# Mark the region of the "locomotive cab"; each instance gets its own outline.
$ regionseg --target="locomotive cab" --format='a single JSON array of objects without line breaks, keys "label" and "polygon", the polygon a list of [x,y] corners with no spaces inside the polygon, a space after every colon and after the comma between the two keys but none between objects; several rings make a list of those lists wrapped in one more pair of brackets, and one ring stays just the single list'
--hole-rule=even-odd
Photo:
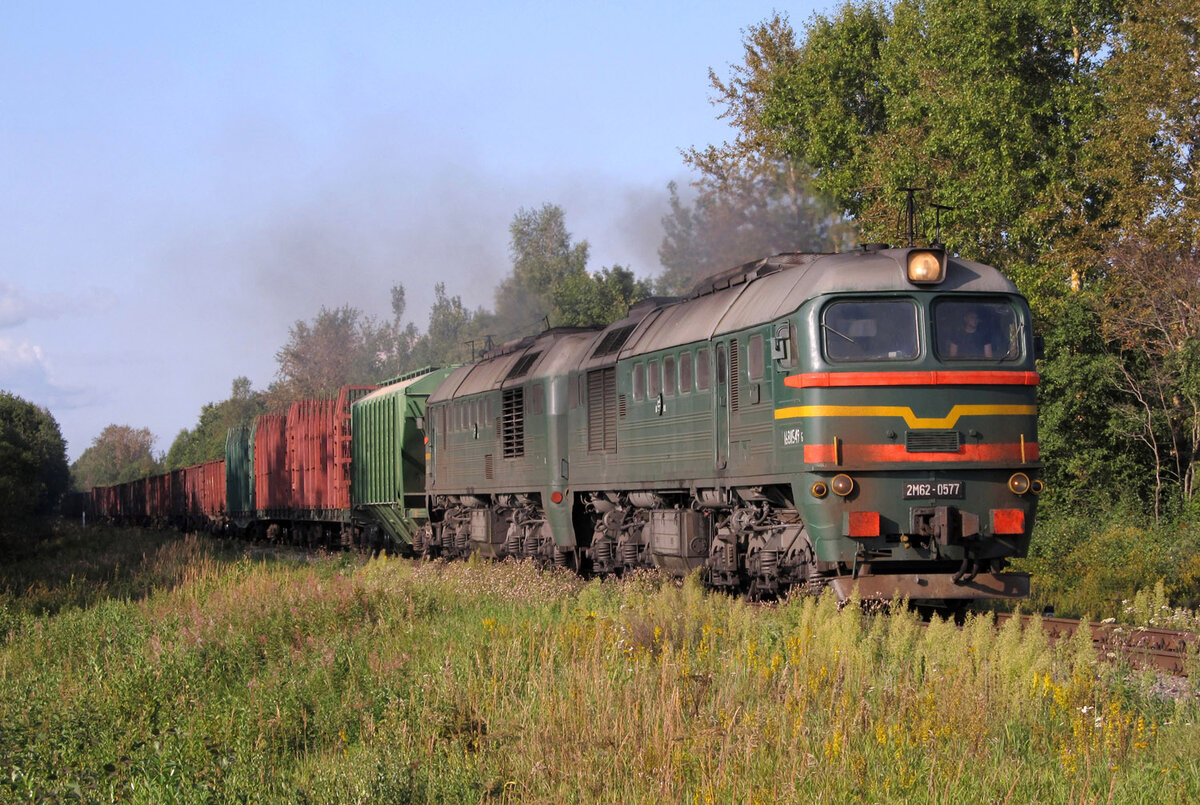
[{"label": "locomotive cab", "polygon": [[[805,523],[817,570],[845,598],[855,586],[864,598],[904,595],[921,600],[1028,596],[1028,577],[1001,571],[1009,558],[1026,554],[1040,484],[1036,420],[1036,371],[1028,305],[995,269],[945,258],[938,250],[894,250],[839,274],[803,305],[789,325],[805,335],[796,368],[789,371],[778,361],[777,443],[782,463],[802,469],[791,483],[797,510]],[[879,280],[891,272],[893,282]]]}]

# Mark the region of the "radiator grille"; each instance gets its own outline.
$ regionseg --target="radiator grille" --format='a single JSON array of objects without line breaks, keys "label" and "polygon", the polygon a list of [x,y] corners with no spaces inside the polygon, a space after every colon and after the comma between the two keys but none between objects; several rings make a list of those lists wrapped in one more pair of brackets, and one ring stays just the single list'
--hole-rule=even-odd
[{"label": "radiator grille", "polygon": [[588,448],[589,452],[615,452],[617,448],[617,401],[615,367],[590,371],[587,376]]},{"label": "radiator grille", "polygon": [[521,386],[504,390],[502,401],[501,430],[503,449],[504,458],[515,458],[524,457],[524,390]]},{"label": "radiator grille", "polygon": [[960,443],[960,436],[957,431],[924,430],[920,431],[907,431],[906,436],[906,451],[912,453],[950,453],[959,451]]},{"label": "radiator grille", "polygon": [[730,375],[729,379],[730,397],[730,410],[735,412],[739,410],[740,397],[739,366],[740,368],[739,348],[738,339],[731,339],[729,349],[729,363]]}]

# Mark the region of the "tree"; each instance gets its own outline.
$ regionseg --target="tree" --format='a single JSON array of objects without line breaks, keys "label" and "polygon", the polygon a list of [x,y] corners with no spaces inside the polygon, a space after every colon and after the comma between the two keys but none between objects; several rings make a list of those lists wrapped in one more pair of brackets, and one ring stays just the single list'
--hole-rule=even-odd
[{"label": "tree", "polygon": [[762,116],[769,110],[766,102],[778,78],[794,68],[800,56],[793,30],[786,16],[778,13],[744,33],[744,64],[734,65],[729,80],[708,71],[719,118],[728,119],[736,132],[732,143],[684,150],[685,161],[700,173],[694,184],[698,194],[692,208],[683,203],[674,184],[669,185],[671,213],[663,219],[665,235],[659,254],[665,270],[659,277],[659,290],[666,293],[686,293],[700,278],[747,261],[786,251],[827,252],[850,244],[853,238],[852,228],[813,184],[810,167],[784,150],[777,130]]},{"label": "tree", "polygon": [[1121,367],[1103,333],[1098,308],[1075,299],[1058,301],[1044,326],[1046,359],[1040,362],[1039,409],[1039,457],[1045,462],[1043,502],[1048,510],[1059,512],[1093,513],[1115,498],[1134,508],[1147,490],[1142,451],[1132,449],[1126,436],[1127,428],[1116,408],[1124,401],[1121,389]]},{"label": "tree", "polygon": [[335,395],[343,385],[378,382],[386,372],[388,362],[395,349],[395,334],[391,325],[377,323],[373,318],[363,316],[356,308],[346,305],[335,309],[322,308],[312,323],[299,320],[291,327],[289,341],[276,354],[278,383],[269,390],[273,407],[277,408],[298,399],[310,399]]},{"label": "tree", "polygon": [[48,411],[6,391],[0,391],[0,520],[8,520],[28,515],[50,512],[70,485],[66,454],[66,445],[57,422]]},{"label": "tree", "polygon": [[435,301],[431,306],[426,333],[417,339],[411,351],[411,368],[438,365],[442,366],[463,361],[471,357],[468,351],[468,344],[476,341],[476,351],[482,349],[486,339],[484,328],[494,323],[482,310],[472,311],[463,306],[460,296],[447,296],[444,283],[436,283],[435,288]]},{"label": "tree", "polygon": [[557,312],[555,321],[557,325],[578,327],[603,326],[626,316],[630,306],[650,296],[651,288],[649,281],[637,279],[631,269],[617,265],[594,274],[585,271],[568,275],[559,285],[554,296],[554,307]]},{"label": "tree", "polygon": [[1200,117],[1200,19],[1195,3],[1182,0],[1128,0],[1122,20],[1105,43],[1111,52],[1099,73],[1102,91],[1100,120],[1083,154],[1089,177],[1106,192],[1104,213],[1090,230],[1081,231],[1081,235],[1104,246],[1114,246],[1126,236],[1136,241],[1176,244],[1184,248],[1197,248],[1200,225]]},{"label": "tree", "polygon": [[674,183],[669,184],[671,213],[663,218],[664,238],[658,252],[663,269],[655,283],[662,294],[687,294],[702,278],[748,261],[788,251],[827,252],[848,246],[853,241],[853,227],[816,195],[803,173],[784,161],[753,163],[748,168],[733,163],[724,167],[718,177],[704,172],[694,185],[700,192],[691,206],[683,202]]},{"label": "tree", "polygon": [[1156,520],[1167,501],[1185,505],[1196,497],[1200,456],[1200,250],[1180,250],[1158,243],[1137,243],[1127,240],[1111,254],[1113,262],[1100,315],[1103,330],[1113,343],[1120,374],[1120,387],[1127,397],[1116,410],[1125,416],[1127,431],[1150,455],[1154,481],[1152,500]]},{"label": "tree", "polygon": [[405,288],[401,283],[391,288],[393,319],[392,326],[393,344],[389,354],[383,363],[383,378],[396,377],[416,367],[413,351],[420,337],[417,327],[413,322],[403,323],[407,305]]},{"label": "tree", "polygon": [[226,437],[230,428],[252,423],[258,415],[266,412],[266,405],[261,394],[252,389],[250,380],[244,376],[233,379],[230,398],[220,403],[208,403],[203,406],[196,426],[192,430],[182,429],[169,449],[164,462],[164,469],[169,470],[194,465],[224,457]]},{"label": "tree", "polygon": [[1065,275],[1071,267],[1045,251],[1046,232],[1078,228],[1080,217],[1091,221],[1104,197],[1079,162],[1096,117],[1097,71],[1114,18],[1111,3],[1067,0],[900,0],[887,7],[872,2],[844,4],[834,17],[815,16],[790,54],[791,31],[777,16],[748,32],[747,52],[774,53],[761,43],[777,42],[779,54],[752,62],[723,87],[734,89],[721,98],[751,152],[766,155],[775,150],[812,168],[816,190],[829,195],[859,226],[863,239],[903,242],[903,226],[898,215],[900,187],[923,186],[935,201],[956,208],[942,233],[951,248],[1000,265],[1015,263]]},{"label": "tree", "polygon": [[144,477],[161,471],[161,464],[152,453],[155,438],[148,428],[135,429],[129,426],[113,424],[106,427],[70,468],[74,488],[87,491],[93,487],[114,485]]},{"label": "tree", "polygon": [[570,277],[585,274],[589,248],[587,241],[573,244],[565,223],[565,214],[561,207],[547,203],[537,210],[520,209],[510,225],[510,254],[513,264],[512,273],[502,281],[496,292],[496,315],[501,326],[508,326],[517,331],[526,331],[542,319],[549,319],[551,324],[559,324],[561,317],[554,300],[561,284]]}]

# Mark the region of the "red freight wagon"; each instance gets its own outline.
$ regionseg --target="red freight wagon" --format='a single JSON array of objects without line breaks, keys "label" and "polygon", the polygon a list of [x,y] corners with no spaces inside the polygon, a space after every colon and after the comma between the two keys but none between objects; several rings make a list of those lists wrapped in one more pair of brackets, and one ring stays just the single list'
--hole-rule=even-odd
[{"label": "red freight wagon", "polygon": [[306,513],[312,513],[332,507],[333,433],[333,400],[300,400],[291,406],[287,418],[287,464],[290,476],[293,508]]},{"label": "red freight wagon", "polygon": [[380,388],[375,385],[362,385],[360,386],[344,386],[340,391],[333,410],[333,466],[332,508],[346,510],[351,509],[351,460],[352,456],[351,435],[351,404]]},{"label": "red freight wagon", "polygon": [[289,508],[291,481],[287,466],[286,419],[280,415],[262,415],[257,422],[254,447],[255,503],[258,512],[283,512]]},{"label": "red freight wagon", "polygon": [[225,513],[225,498],[226,486],[225,463],[223,459],[206,462],[200,466],[201,475],[200,512],[211,520],[219,519]]},{"label": "red freight wagon", "polygon": [[152,523],[156,525],[164,525],[171,520],[171,491],[172,473],[160,474],[147,478],[147,514]]},{"label": "red freight wagon", "polygon": [[113,486],[106,487],[93,487],[92,492],[93,499],[92,506],[94,516],[110,520],[117,516],[119,509],[119,487]]},{"label": "red freight wagon", "polygon": [[187,515],[191,527],[202,527],[214,524],[224,515],[225,482],[224,460],[215,460],[199,465],[184,468],[186,489]]},{"label": "red freight wagon", "polygon": [[186,522],[187,508],[186,483],[186,472],[183,467],[170,472],[171,482],[171,494],[170,511],[172,521],[178,525]]},{"label": "red freight wagon", "polygon": [[144,524],[146,520],[147,508],[147,478],[141,478],[122,485],[127,490],[122,500],[122,517],[127,523]]},{"label": "red freight wagon", "polygon": [[184,468],[185,486],[185,503],[184,514],[189,528],[193,527],[196,520],[201,511],[202,478],[200,465],[195,465]]}]

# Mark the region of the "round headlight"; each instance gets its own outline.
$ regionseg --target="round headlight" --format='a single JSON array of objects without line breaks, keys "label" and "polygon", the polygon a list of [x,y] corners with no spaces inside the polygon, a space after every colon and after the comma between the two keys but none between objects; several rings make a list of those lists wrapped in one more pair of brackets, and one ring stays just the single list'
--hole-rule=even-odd
[{"label": "round headlight", "polygon": [[831,486],[834,493],[842,497],[849,495],[854,489],[855,484],[852,478],[845,474],[839,474],[832,479]]},{"label": "round headlight", "polygon": [[909,281],[919,283],[929,283],[940,282],[943,278],[943,270],[942,253],[931,251],[914,251],[909,253],[908,258],[907,275]]},{"label": "round headlight", "polygon": [[823,498],[828,494],[828,485],[823,481],[817,481],[812,486],[810,491],[813,496],[818,499]]},{"label": "round headlight", "polygon": [[1030,490],[1031,483],[1029,478],[1025,473],[1019,472],[1012,475],[1008,481],[1008,488],[1015,494],[1022,495]]}]

